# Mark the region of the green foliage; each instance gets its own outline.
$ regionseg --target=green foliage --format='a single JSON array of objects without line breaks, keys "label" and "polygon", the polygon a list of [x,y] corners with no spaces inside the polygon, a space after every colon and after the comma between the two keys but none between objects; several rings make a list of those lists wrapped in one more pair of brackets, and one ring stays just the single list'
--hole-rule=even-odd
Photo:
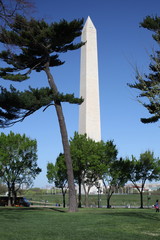
[{"label": "green foliage", "polygon": [[[140,90],[140,94],[137,96],[138,100],[149,112],[152,116],[148,118],[141,118],[142,123],[150,123],[158,121],[160,118],[160,66],[160,51],[158,50],[159,51],[154,51],[150,56],[151,62],[149,66],[149,74],[143,74],[145,75],[140,74],[138,70],[136,72],[136,77],[137,81],[133,84],[128,84],[131,88],[135,88],[139,90]],[[160,17],[157,16],[153,17],[147,16],[141,24],[140,22],[140,26],[154,32],[152,36],[154,40],[158,43],[159,46],[160,42]],[[141,100],[141,98],[146,100],[145,102]]]},{"label": "green foliage", "polygon": [[[24,119],[24,118],[33,113],[41,107],[45,105],[45,109],[51,105],[54,104],[56,111],[60,128],[67,170],[69,193],[69,210],[74,212],[77,210],[76,195],[74,184],[73,172],[66,126],[61,103],[65,101],[72,103],[81,103],[82,99],[74,98],[74,94],[68,94],[64,95],[59,92],[54,79],[49,68],[64,64],[64,62],[60,60],[58,53],[66,53],[64,52],[75,50],[81,47],[84,43],[81,42],[77,43],[74,42],[75,38],[80,37],[83,26],[83,19],[68,22],[65,20],[61,20],[58,24],[57,22],[49,24],[43,20],[37,21],[33,18],[29,20],[22,16],[16,15],[14,22],[9,24],[9,28],[1,27],[0,38],[0,43],[7,45],[7,50],[0,51],[0,58],[3,62],[5,67],[0,69],[0,74],[1,78],[20,82],[26,80],[33,70],[39,72],[44,71],[47,77],[49,86],[52,91],[51,95],[52,99],[48,99],[48,95],[42,96],[45,91],[51,91],[48,89],[43,89],[41,94],[41,90],[37,90],[30,89],[32,93],[24,92],[25,93],[19,92],[19,95],[23,97],[27,97],[28,102],[26,107],[25,103],[19,107],[20,102],[20,98],[16,96],[18,103],[14,101],[13,105],[11,101],[9,107],[5,105],[6,99],[8,95],[12,98],[12,95],[5,90],[5,94],[1,93],[0,97],[4,105],[0,104],[0,113],[1,117],[0,122],[0,127],[6,127]],[[26,109],[30,103],[29,109]],[[36,93],[36,99],[34,94],[34,93]],[[0,91],[3,91],[2,87]]]},{"label": "green foliage", "polygon": [[[83,25],[83,19],[79,20],[75,20],[68,22],[65,20],[61,20],[58,24],[57,22],[49,24],[42,20],[37,22],[35,19],[27,20],[24,16],[16,15],[14,22],[9,24],[10,29],[9,30],[4,27],[1,28],[0,38],[0,42],[8,46],[7,50],[2,50],[0,53],[0,59],[8,66],[0,68],[0,77],[6,80],[16,81],[21,82],[28,79],[33,70],[39,72],[46,69],[46,67],[55,67],[63,64],[64,62],[59,59],[59,55],[56,53],[60,53],[78,49],[84,43],[74,43],[74,39],[80,36]],[[20,91],[11,86],[9,91],[1,86],[0,89],[0,127],[7,127],[19,121],[21,121],[42,107],[45,109],[54,103],[67,102],[74,104],[81,104],[84,100],[81,98],[75,98],[73,94],[67,94],[59,93],[58,90],[48,88],[34,89],[30,87],[28,90]],[[17,47],[15,49],[11,46]]]},{"label": "green foliage", "polygon": [[101,143],[97,143],[93,140],[89,138],[88,139],[86,134],[82,135],[82,134],[75,133],[74,137],[70,140],[71,155],[72,157],[74,171],[74,175],[77,181],[79,179],[85,183],[89,185],[93,185],[99,178],[102,174],[103,168],[102,164],[100,164],[100,159],[103,153],[101,147],[102,147]]},{"label": "green foliage", "polygon": [[67,185],[66,187],[67,181],[67,170],[65,161],[64,154],[60,154],[57,159],[55,165],[52,163],[48,163],[47,166],[47,176],[49,183],[50,183],[54,182],[56,187],[61,188],[62,193],[63,197],[63,207],[65,207],[65,195],[67,191]]},{"label": "green foliage", "polygon": [[[6,30],[5,28],[2,28],[0,36],[0,42],[5,43],[19,47],[19,52],[14,53],[9,50],[3,51],[0,54],[0,58],[9,65],[13,65],[9,72],[13,71],[13,72],[30,69],[30,71],[25,73],[27,74],[33,70],[38,71],[44,70],[46,62],[49,60],[49,65],[50,67],[62,65],[64,63],[59,58],[58,53],[66,52],[70,50],[74,50],[82,46],[84,43],[73,43],[74,39],[80,36],[82,28],[83,20],[75,20],[68,22],[65,20],[61,20],[58,24],[57,22],[49,24],[47,24],[44,20],[38,21],[34,19],[28,20],[24,16],[17,15],[15,19],[13,24],[10,24],[10,30]],[[1,70],[1,77],[9,75],[8,74],[5,68]],[[15,74],[15,82],[17,74]],[[19,81],[19,79],[16,80]]]},{"label": "green foliage", "polygon": [[160,17],[156,16],[154,17],[148,16],[143,20],[144,21],[140,23],[140,26],[154,32],[153,36],[152,34],[153,39],[159,43],[160,43]]},{"label": "green foliage", "polygon": [[98,142],[96,142],[89,138],[88,139],[86,134],[82,135],[82,134],[75,133],[74,137],[70,139],[71,154],[73,162],[74,172],[74,174],[77,181],[80,178],[84,180],[86,184],[90,182],[94,183],[99,179],[101,179],[103,175],[107,172],[108,172],[109,164],[115,160],[117,156],[118,152],[116,148],[116,145],[114,145],[113,141],[107,141],[106,143],[102,141]]},{"label": "green foliage", "polygon": [[131,161],[128,159],[125,160],[125,164],[126,164],[125,168],[128,169],[128,176],[130,180],[131,181],[138,186],[137,182],[141,181],[142,185],[140,186],[143,188],[146,181],[146,180],[151,181],[155,180],[159,180],[160,176],[160,162],[159,158],[155,158],[154,155],[154,153],[150,151],[147,151],[141,154],[138,161],[133,155]]},{"label": "green foliage", "polygon": [[64,188],[66,187],[67,179],[67,171],[65,161],[64,154],[60,154],[56,160],[55,166],[53,163],[48,163],[47,166],[47,175],[48,181],[49,183],[53,183],[54,182],[56,187],[60,188]]},{"label": "green foliage", "polygon": [[17,121],[21,121],[26,117],[30,115],[39,109],[43,107],[44,107],[44,110],[51,105],[53,105],[53,101],[57,101],[73,103],[80,104],[83,100],[80,98],[76,98],[75,99],[74,94],[67,94],[65,95],[62,93],[55,94],[53,90],[47,87],[45,88],[36,89],[29,87],[29,90],[25,90],[24,92],[16,90],[16,88],[14,88],[11,84],[9,92],[6,88],[0,87],[1,91],[0,96],[0,125],[3,127],[7,127],[17,122]]},{"label": "green foliage", "polygon": [[129,181],[131,181],[138,191],[139,191],[141,199],[141,208],[143,208],[143,192],[146,181],[156,181],[160,179],[160,162],[159,158],[155,158],[154,155],[154,153],[150,151],[145,151],[147,152],[141,153],[139,159],[137,160],[133,155],[131,161],[129,159],[121,160],[121,164],[119,165],[120,171],[122,176],[126,176],[126,179],[127,177]]},{"label": "green foliage", "polygon": [[24,184],[27,186],[31,185],[32,182],[35,178],[41,171],[41,170],[37,165],[37,145],[36,140],[32,140],[25,136],[25,134],[21,135],[19,134],[15,134],[11,131],[7,136],[3,133],[0,134],[0,171],[2,183],[3,182],[7,184],[9,194],[13,193],[13,195],[19,190],[21,185]]},{"label": "green foliage", "polygon": [[87,204],[88,194],[90,190],[90,188],[94,185],[98,185],[98,181],[103,179],[105,185],[105,181],[113,171],[110,164],[116,159],[118,152],[116,148],[116,145],[114,145],[113,141],[107,141],[106,143],[102,141],[98,142],[96,142],[89,138],[88,139],[86,134],[82,135],[82,134],[75,133],[73,138],[71,138],[70,142],[71,154],[73,163],[74,175],[75,179],[79,186],[79,194],[81,194],[81,184],[82,184],[85,191],[86,197],[86,206]]}]

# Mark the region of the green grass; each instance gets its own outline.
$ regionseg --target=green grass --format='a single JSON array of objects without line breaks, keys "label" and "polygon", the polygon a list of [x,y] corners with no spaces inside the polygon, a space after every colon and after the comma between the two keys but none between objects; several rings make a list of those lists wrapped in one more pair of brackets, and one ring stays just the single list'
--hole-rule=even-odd
[{"label": "green grass", "polygon": [[105,209],[99,208],[81,209],[76,213],[69,213],[62,209],[46,208],[4,208],[0,208],[0,239],[3,240],[118,240],[136,240],[134,239],[143,240],[160,240],[160,230],[159,226],[160,220],[160,213],[156,213],[154,209]]},{"label": "green grass", "polygon": [[[140,206],[140,194],[136,193],[138,194],[119,195],[113,195],[111,198],[110,204],[113,206],[125,206],[130,205],[134,207],[135,206]],[[31,199],[34,201],[38,201],[44,203],[46,199],[50,204],[51,202],[52,206],[58,203],[62,205],[62,195],[42,194],[38,194],[34,195],[25,195],[26,198]],[[144,202],[144,206],[148,206],[154,205],[156,200],[159,199],[160,201],[160,193],[159,192],[155,193],[152,193],[148,202],[148,194],[144,193],[144,198],[143,196]],[[98,204],[98,196],[96,195],[89,195],[89,204],[94,206]],[[101,205],[106,206],[106,198],[105,194],[100,196],[101,200]],[[84,206],[85,202],[84,199],[84,195],[82,195],[82,203]],[[66,197],[66,203],[68,199],[68,198],[67,194]]]}]

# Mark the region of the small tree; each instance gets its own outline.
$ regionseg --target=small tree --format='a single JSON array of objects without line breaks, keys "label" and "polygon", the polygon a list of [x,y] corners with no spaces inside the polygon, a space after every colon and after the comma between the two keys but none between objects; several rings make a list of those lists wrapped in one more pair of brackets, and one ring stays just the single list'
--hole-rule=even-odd
[{"label": "small tree", "polygon": [[160,162],[159,158],[155,158],[154,155],[154,153],[150,151],[147,151],[141,154],[140,153],[140,157],[138,161],[133,155],[131,161],[128,159],[121,161],[120,170],[121,168],[121,174],[125,176],[131,181],[138,191],[140,195],[140,208],[143,208],[143,193],[146,181],[156,181],[160,179]]},{"label": "small tree", "polygon": [[[145,75],[140,74],[138,70],[136,72],[136,79],[137,79],[136,83],[132,84],[128,84],[131,88],[135,88],[139,90],[140,90],[140,94],[137,96],[138,100],[149,112],[152,116],[148,118],[141,118],[142,123],[150,123],[158,121],[160,118],[160,52],[159,50],[157,51],[153,51],[153,55],[150,55],[151,63],[149,66],[149,74],[143,74]],[[140,26],[149,30],[153,32],[152,38],[160,45],[160,17],[157,16],[153,17],[147,16],[140,25]],[[148,100],[144,102],[139,99],[145,99]]]},{"label": "small tree", "polygon": [[103,167],[100,161],[101,152],[100,151],[101,143],[97,143],[93,140],[89,138],[88,139],[86,134],[81,134],[75,133],[74,137],[72,138],[71,138],[70,142],[71,154],[73,162],[73,167],[75,179],[78,184],[79,188],[79,195],[78,200],[79,198],[78,206],[81,207],[81,187],[82,185],[85,193],[85,205],[88,206],[88,197],[91,187],[93,187],[97,182],[100,178]]},{"label": "small tree", "polygon": [[120,173],[118,169],[119,162],[117,159],[118,151],[116,146],[113,141],[108,141],[105,143],[103,143],[102,148],[100,160],[101,164],[103,164],[103,169],[102,174],[100,178],[102,179],[105,190],[105,192],[107,199],[107,208],[111,207],[110,206],[110,200],[115,189],[115,187],[119,187],[119,186],[123,185],[123,179],[120,178]]},{"label": "small tree", "polygon": [[63,206],[65,209],[65,197],[67,190],[67,171],[64,156],[64,154],[60,154],[56,161],[55,165],[52,163],[48,163],[47,166],[47,176],[49,184],[54,182],[56,187],[61,188],[63,199]]},{"label": "small tree", "polygon": [[[74,138],[72,138],[70,142],[72,159],[73,159],[73,163],[74,175],[79,187],[79,207],[81,207],[81,186],[83,186],[85,193],[85,202],[87,206],[88,204],[88,195],[92,186],[99,186],[99,181],[103,181],[104,185],[105,183],[105,176],[109,174],[109,164],[115,160],[117,156],[118,152],[116,148],[116,145],[114,145],[113,141],[107,141],[106,143],[102,141],[98,142],[93,141],[93,140],[89,138],[88,139],[86,134],[82,135],[82,134],[75,133]],[[105,185],[105,186],[107,190],[107,186]]]},{"label": "small tree", "polygon": [[103,175],[103,182],[105,189],[107,200],[107,208],[110,208],[110,200],[113,194],[117,188],[124,186],[124,184],[128,181],[127,176],[123,175],[120,170],[121,164],[122,159],[118,160],[114,159],[116,160],[111,161],[108,165],[107,172],[106,171]]},{"label": "small tree", "polygon": [[15,199],[18,191],[22,185],[23,183],[27,187],[31,185],[33,180],[41,171],[41,170],[37,165],[37,145],[36,140],[32,140],[24,135],[16,134],[12,132],[9,133],[11,134],[6,135],[3,133],[0,134],[0,162],[2,167],[0,168],[1,178],[2,182],[6,183],[8,190],[9,203],[10,205],[11,196],[13,196],[14,201]]},{"label": "small tree", "polygon": [[73,212],[77,211],[76,192],[75,192],[73,171],[67,130],[63,113],[62,102],[66,102],[80,104],[84,100],[75,98],[73,94],[63,94],[58,91],[55,81],[50,68],[64,64],[64,62],[59,59],[59,53],[66,53],[64,52],[75,50],[81,47],[84,43],[74,43],[74,40],[81,35],[81,31],[83,27],[83,19],[79,20],[74,20],[70,22],[63,20],[58,23],[47,24],[44,20],[38,21],[34,19],[28,20],[21,16],[17,15],[13,24],[9,24],[11,30],[1,29],[0,38],[0,42],[5,44],[9,47],[12,46],[16,46],[16,50],[15,52],[10,48],[0,53],[0,59],[7,63],[7,67],[0,68],[0,75],[3,79],[21,82],[29,78],[30,73],[33,71],[39,72],[43,71],[46,75],[50,88],[34,89],[30,87],[29,90],[22,92],[19,91],[12,86],[9,91],[1,86],[0,101],[0,124],[2,127],[6,127],[10,126],[16,122],[24,120],[28,116],[44,106],[44,110],[49,106],[54,105],[57,115],[61,134],[64,153],[67,169],[69,192],[69,211]]}]

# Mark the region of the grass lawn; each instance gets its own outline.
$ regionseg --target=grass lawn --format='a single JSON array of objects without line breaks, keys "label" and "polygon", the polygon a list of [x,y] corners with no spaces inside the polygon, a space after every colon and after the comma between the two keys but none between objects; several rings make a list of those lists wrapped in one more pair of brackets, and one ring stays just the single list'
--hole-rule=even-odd
[{"label": "grass lawn", "polygon": [[[133,207],[137,206],[138,208],[140,205],[140,194],[136,193],[138,194],[119,195],[114,195],[111,197],[110,204],[113,206],[125,206],[129,205]],[[44,206],[45,200],[53,206],[57,205],[55,204],[57,203],[62,205],[62,195],[58,194],[55,195],[51,194],[41,194],[29,195],[25,194],[24,196],[28,199],[33,200],[31,201],[36,201],[40,203],[41,202]],[[160,201],[160,192],[156,192],[151,194],[148,200],[148,194],[146,193],[143,194],[143,200],[144,206],[153,206],[158,198]],[[90,205],[94,206],[98,204],[98,196],[96,195],[89,195],[89,205]],[[101,194],[100,199],[101,199],[100,204],[100,205],[105,206],[107,205],[106,196]],[[82,197],[82,205],[85,205],[85,198],[83,194]],[[66,195],[66,205],[68,202],[68,195]]]},{"label": "grass lawn", "polygon": [[62,209],[50,208],[12,208],[0,207],[0,239],[3,240],[107,240],[144,240],[160,240],[160,213],[156,213],[154,209],[104,209],[100,208],[80,209],[78,213],[69,213]]}]

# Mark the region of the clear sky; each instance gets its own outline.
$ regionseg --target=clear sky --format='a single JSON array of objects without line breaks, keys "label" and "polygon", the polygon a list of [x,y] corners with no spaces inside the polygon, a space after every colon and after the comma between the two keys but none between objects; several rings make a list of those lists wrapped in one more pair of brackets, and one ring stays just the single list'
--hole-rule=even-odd
[{"label": "clear sky", "polygon": [[[140,118],[149,116],[147,110],[136,101],[136,90],[128,88],[127,83],[135,82],[135,66],[137,66],[142,73],[148,73],[149,55],[153,48],[157,49],[158,47],[153,40],[151,34],[148,30],[139,27],[139,23],[148,15],[160,15],[160,0],[154,0],[83,0],[79,1],[71,0],[44,0],[34,0],[36,8],[32,16],[36,18],[43,18],[48,22],[58,21],[62,19],[70,20],[81,18],[86,20],[89,15],[97,30],[98,44],[99,72],[100,95],[101,115],[101,123],[102,141],[113,140],[117,146],[120,157],[129,157],[133,154],[137,157],[143,152],[149,149],[155,152],[155,156],[160,157],[160,143],[159,139],[160,133],[159,123],[145,125],[140,122]],[[44,112],[41,110],[26,119],[22,123],[18,123],[12,127],[7,129],[1,129],[6,135],[11,131],[18,133],[24,134],[33,139],[37,139],[38,147],[38,165],[42,168],[42,172],[36,179],[34,183],[34,187],[44,187],[48,184],[46,176],[46,166],[48,162],[54,162],[62,149],[61,139],[56,115],[54,107],[50,107]],[[52,69],[52,72],[60,92],[69,93],[75,93],[75,96],[79,97],[80,65],[80,49],[69,53],[62,54],[60,59],[66,61],[65,65]],[[73,136],[75,131],[78,131],[78,105],[71,105],[63,104],[69,137]],[[48,86],[47,79],[44,73],[33,73],[30,80],[13,85],[21,89],[25,89],[29,86],[35,87]],[[0,79],[0,84],[7,87],[10,83]]]}]

